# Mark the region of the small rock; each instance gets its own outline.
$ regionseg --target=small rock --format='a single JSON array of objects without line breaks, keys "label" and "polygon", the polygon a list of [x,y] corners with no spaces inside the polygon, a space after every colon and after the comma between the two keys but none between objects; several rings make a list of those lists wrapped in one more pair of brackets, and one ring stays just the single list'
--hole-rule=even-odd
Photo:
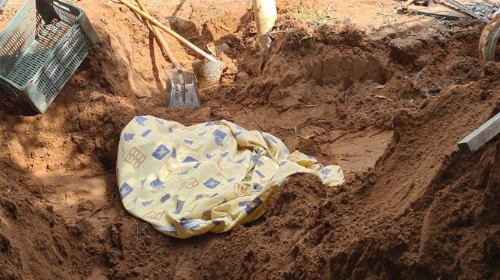
[{"label": "small rock", "polygon": [[47,154],[47,149],[45,148],[40,148],[38,149],[37,149],[31,152],[31,157],[34,158],[44,158]]},{"label": "small rock", "polygon": [[94,211],[96,207],[95,206],[93,202],[91,200],[87,199],[87,200],[79,202],[78,206],[77,207],[77,213],[78,215],[82,215],[86,212],[90,212]]}]

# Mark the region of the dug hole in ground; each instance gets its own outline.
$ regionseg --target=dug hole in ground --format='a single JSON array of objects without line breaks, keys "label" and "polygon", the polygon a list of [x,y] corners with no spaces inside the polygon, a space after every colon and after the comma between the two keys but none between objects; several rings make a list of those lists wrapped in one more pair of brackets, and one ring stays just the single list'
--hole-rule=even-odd
[{"label": "dug hole in ground", "polygon": [[[493,62],[483,65],[479,59],[477,45],[484,24],[470,21],[446,22],[392,13],[400,1],[278,1],[278,26],[268,54],[257,50],[251,1],[166,1],[154,0],[146,2],[151,14],[202,49],[209,45],[229,47],[218,58],[227,63],[220,84],[201,91],[202,106],[194,110],[167,110],[163,69],[169,67],[146,23],[116,1],[81,0],[73,3],[85,11],[101,38],[44,115],[20,116],[0,112],[0,279],[407,279],[500,279],[500,143],[497,137],[470,156],[459,153],[457,142],[500,111],[500,64]],[[268,132],[282,139],[289,149],[312,155],[325,164],[338,164],[344,171],[347,180],[341,187],[327,188],[313,175],[297,175],[285,182],[274,196],[261,219],[224,234],[211,233],[185,240],[169,238],[126,212],[120,200],[115,171],[117,147],[122,128],[136,115],[151,115],[189,125],[223,118],[248,129],[258,130],[256,122]],[[188,69],[197,56],[165,34],[180,63]],[[4,28],[21,4],[14,1],[5,8],[0,26]]]}]

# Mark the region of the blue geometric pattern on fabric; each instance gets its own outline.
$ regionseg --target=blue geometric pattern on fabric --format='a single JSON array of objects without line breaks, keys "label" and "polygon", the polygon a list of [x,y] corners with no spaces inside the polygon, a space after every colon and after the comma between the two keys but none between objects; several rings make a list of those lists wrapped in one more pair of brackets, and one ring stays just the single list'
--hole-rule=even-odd
[{"label": "blue geometric pattern on fabric", "polygon": [[266,177],[258,170],[255,170],[255,173],[262,179]]},{"label": "blue geometric pattern on fabric", "polygon": [[261,205],[263,201],[262,201],[260,197],[255,197],[257,198],[253,199],[251,203],[244,208],[245,212],[249,215],[250,214]]},{"label": "blue geometric pattern on fabric", "polygon": [[228,156],[229,154],[229,152],[225,152],[225,153],[220,154],[222,158],[224,158]]},{"label": "blue geometric pattern on fabric", "polygon": [[212,198],[213,198],[219,195],[219,193],[216,193],[211,196],[209,197]]},{"label": "blue geometric pattern on fabric", "polygon": [[236,137],[244,132],[239,131],[237,132],[235,132],[234,135]]},{"label": "blue geometric pattern on fabric", "polygon": [[202,221],[198,220],[189,220],[182,218],[180,221],[180,223],[183,228],[190,229],[196,229],[200,227],[202,223]]},{"label": "blue geometric pattern on fabric", "polygon": [[211,155],[209,154],[207,154],[205,155],[207,159],[211,159],[215,154]]},{"label": "blue geometric pattern on fabric", "polygon": [[251,161],[255,163],[257,163],[260,156],[260,153],[256,154],[255,154],[251,156]]},{"label": "blue geometric pattern on fabric", "polygon": [[167,194],[163,196],[160,200],[161,203],[165,203],[167,201],[171,198],[171,195],[167,193]]},{"label": "blue geometric pattern on fabric", "polygon": [[251,201],[243,201],[238,203],[239,207],[244,207],[251,204]]},{"label": "blue geometric pattern on fabric", "polygon": [[241,164],[243,163],[246,158],[243,158],[237,161],[236,162],[236,163]]},{"label": "blue geometric pattern on fabric", "polygon": [[274,138],[269,135],[266,135],[265,138],[268,142],[272,143],[277,144],[277,142]]},{"label": "blue geometric pattern on fabric", "polygon": [[128,184],[127,183],[123,183],[119,189],[120,196],[122,200],[128,196],[134,189]]},{"label": "blue geometric pattern on fabric", "polygon": [[220,121],[214,121],[210,122],[207,122],[205,125],[206,127],[209,126],[219,125],[220,123]]},{"label": "blue geometric pattern on fabric", "polygon": [[203,198],[203,194],[199,194],[195,196],[195,199],[198,200],[202,198]]},{"label": "blue geometric pattern on fabric", "polygon": [[195,169],[197,169],[201,164],[202,163],[198,163],[194,166],[192,167]]},{"label": "blue geometric pattern on fabric", "polygon": [[188,174],[188,170],[184,170],[186,171],[183,171],[176,175],[180,176],[184,176]]},{"label": "blue geometric pattern on fabric", "polygon": [[160,189],[164,187],[164,182],[163,182],[158,179],[155,180],[150,183],[150,186],[154,188],[155,189]]},{"label": "blue geometric pattern on fabric", "polygon": [[221,138],[216,137],[215,140],[216,145],[220,147],[224,146],[223,145],[223,142]]},{"label": "blue geometric pattern on fabric", "polygon": [[331,169],[327,168],[324,168],[321,172],[321,174],[326,176],[327,175],[330,173]]},{"label": "blue geometric pattern on fabric", "polygon": [[136,116],[134,119],[139,125],[144,126],[144,122],[147,121],[147,118],[142,116]]},{"label": "blue geometric pattern on fabric", "polygon": [[262,191],[263,187],[255,183],[253,185],[254,192],[257,192]]},{"label": "blue geometric pattern on fabric", "polygon": [[190,163],[197,162],[195,163],[199,162],[198,160],[190,156],[188,156],[181,162],[184,163]]},{"label": "blue geometric pattern on fabric", "polygon": [[185,143],[189,145],[192,145],[194,142],[195,141],[189,140],[184,140]]},{"label": "blue geometric pattern on fabric", "polygon": [[256,165],[259,167],[262,167],[264,164],[265,163],[261,160],[258,160]]},{"label": "blue geometric pattern on fabric", "polygon": [[215,141],[216,145],[221,147],[223,146],[223,142],[224,138],[228,135],[226,133],[218,129],[217,129],[213,132],[213,136],[215,136]]},{"label": "blue geometric pattern on fabric", "polygon": [[211,220],[211,222],[215,225],[219,225],[220,223],[220,221],[215,219]]},{"label": "blue geometric pattern on fabric", "polygon": [[141,186],[145,186],[144,185],[147,179],[147,177],[143,179],[140,181]]},{"label": "blue geometric pattern on fabric", "polygon": [[123,137],[126,142],[127,140],[127,142],[131,140],[132,140],[135,135],[134,133],[125,133]]},{"label": "blue geometric pattern on fabric", "polygon": [[169,132],[173,133],[171,132],[173,132],[173,128],[171,127],[168,128]]},{"label": "blue geometric pattern on fabric", "polygon": [[164,122],[160,121],[159,119],[155,119],[159,124],[164,125]]},{"label": "blue geometric pattern on fabric", "polygon": [[141,204],[145,207],[150,205],[154,200],[151,200],[147,201],[143,201]]},{"label": "blue geometric pattern on fabric", "polygon": [[235,178],[228,178],[227,181],[229,183],[233,182],[233,181],[237,179]]},{"label": "blue geometric pattern on fabric", "polygon": [[151,129],[147,129],[144,133],[141,134],[141,137],[147,137],[145,136],[149,135],[149,132],[150,134],[152,130]]},{"label": "blue geometric pattern on fabric", "polygon": [[198,133],[198,137],[199,135],[200,137],[205,135],[207,132],[208,131],[202,131],[204,132]]},{"label": "blue geometric pattern on fabric", "polygon": [[170,153],[170,151],[165,145],[161,144],[160,144],[157,149],[153,152],[152,156],[159,160],[161,160]]},{"label": "blue geometric pattern on fabric", "polygon": [[203,184],[208,188],[213,189],[218,186],[221,182],[217,180],[212,177],[211,178],[204,182]]},{"label": "blue geometric pattern on fabric", "polygon": [[209,216],[211,211],[209,210],[204,210],[202,214],[202,218],[205,218]]},{"label": "blue geometric pattern on fabric", "polygon": [[175,159],[177,158],[177,152],[175,148],[173,148],[172,153],[172,158]]},{"label": "blue geometric pattern on fabric", "polygon": [[177,204],[176,209],[174,213],[176,214],[180,214],[180,212],[181,212],[184,205],[185,201],[181,200],[177,200]]}]

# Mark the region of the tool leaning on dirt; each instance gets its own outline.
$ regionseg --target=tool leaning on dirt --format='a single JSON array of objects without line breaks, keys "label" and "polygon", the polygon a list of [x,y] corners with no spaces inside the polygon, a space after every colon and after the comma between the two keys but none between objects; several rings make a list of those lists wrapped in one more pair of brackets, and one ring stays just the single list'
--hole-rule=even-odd
[{"label": "tool leaning on dirt", "polygon": [[133,11],[172,36],[180,42],[186,46],[190,48],[208,60],[202,61],[197,61],[192,64],[193,68],[198,84],[198,88],[204,88],[214,84],[219,81],[221,76],[224,64],[223,62],[219,61],[184,38],[148,14],[142,11],[125,0],[118,0],[125,5]]},{"label": "tool leaning on dirt", "polygon": [[167,235],[183,239],[209,232],[225,232],[233,229],[239,225],[253,221],[262,215],[270,197],[288,177],[298,173],[308,173],[317,175],[325,186],[338,186],[344,182],[343,170],[337,166],[323,166],[313,157],[307,156],[297,151],[291,154],[281,140],[267,133],[256,131],[250,131],[227,121],[214,121],[186,127],[179,123],[148,116],[136,116],[122,131],[118,150],[117,165],[117,180],[122,203],[129,213],[151,224],[159,231]]},{"label": "tool leaning on dirt", "polygon": [[[192,109],[200,106],[200,101],[194,73],[181,67],[159,30],[155,25],[149,24],[150,28],[153,32],[159,45],[164,51],[172,64],[173,69],[163,69],[166,75],[165,79],[166,81],[168,101],[168,108],[173,109]],[[145,5],[142,0],[136,0],[142,10],[146,13],[150,15]]]}]

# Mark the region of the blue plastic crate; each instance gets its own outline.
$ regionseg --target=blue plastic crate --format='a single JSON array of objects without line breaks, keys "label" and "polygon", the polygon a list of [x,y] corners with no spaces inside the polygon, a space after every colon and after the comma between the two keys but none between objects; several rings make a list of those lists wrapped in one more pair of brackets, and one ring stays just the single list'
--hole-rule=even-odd
[{"label": "blue plastic crate", "polygon": [[56,0],[28,0],[18,12],[0,35],[0,105],[6,109],[19,106],[23,107],[28,106],[37,112],[44,113],[48,107],[87,55],[91,46],[98,42],[99,38],[84,12],[72,4]]}]

